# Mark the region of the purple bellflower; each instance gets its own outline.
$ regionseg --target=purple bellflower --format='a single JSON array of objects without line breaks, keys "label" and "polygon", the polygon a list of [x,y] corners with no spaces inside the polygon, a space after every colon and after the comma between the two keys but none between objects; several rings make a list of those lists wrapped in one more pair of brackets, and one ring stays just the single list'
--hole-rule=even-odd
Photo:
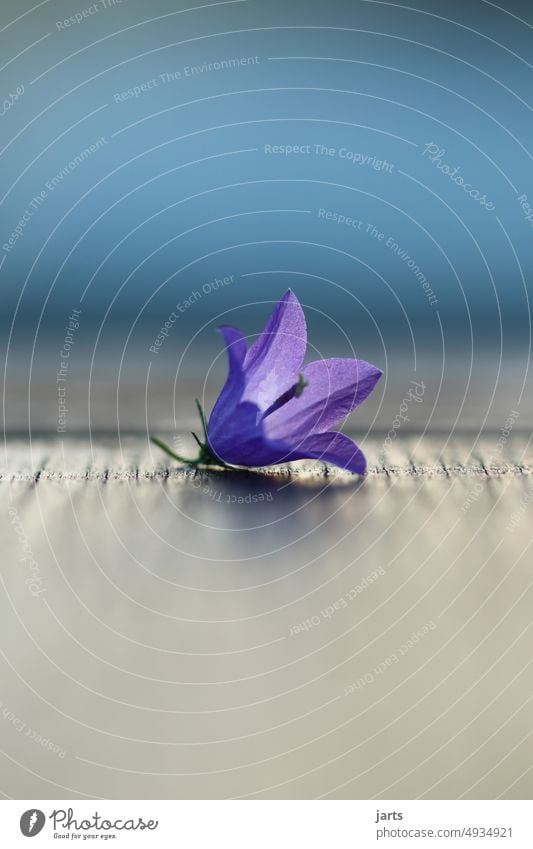
[{"label": "purple bellflower", "polygon": [[[289,289],[276,306],[264,330],[249,348],[245,337],[236,327],[224,326],[219,328],[225,342],[229,366],[227,379],[207,423],[198,402],[204,433],[204,444],[194,435],[200,447],[200,454],[194,463],[247,467],[265,466],[304,459],[315,459],[330,463],[354,473],[365,474],[366,460],[361,450],[349,437],[332,429],[368,397],[382,374],[380,369],[362,360],[342,358],[323,359],[303,365],[307,344],[306,322],[302,308],[295,294]],[[188,462],[174,453],[158,439],[152,440],[181,462]]]}]

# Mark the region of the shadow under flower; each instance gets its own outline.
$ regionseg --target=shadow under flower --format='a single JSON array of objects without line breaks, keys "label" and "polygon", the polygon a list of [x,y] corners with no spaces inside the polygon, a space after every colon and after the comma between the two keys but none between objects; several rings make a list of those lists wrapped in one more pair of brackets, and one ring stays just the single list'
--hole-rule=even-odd
[{"label": "shadow under flower", "polygon": [[183,477],[188,484],[199,489],[204,485],[213,485],[218,490],[237,497],[256,496],[255,502],[263,500],[258,496],[286,493],[288,497],[296,497],[302,494],[308,498],[310,491],[331,495],[341,489],[355,491],[364,483],[364,477],[340,472],[325,464],[303,462],[265,468],[221,468],[214,466],[198,466],[192,469],[185,469]]}]

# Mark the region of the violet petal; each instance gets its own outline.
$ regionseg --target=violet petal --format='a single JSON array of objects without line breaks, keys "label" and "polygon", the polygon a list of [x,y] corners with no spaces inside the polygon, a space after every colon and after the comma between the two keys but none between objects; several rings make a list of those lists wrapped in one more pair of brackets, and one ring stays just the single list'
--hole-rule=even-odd
[{"label": "violet petal", "polygon": [[291,450],[286,460],[315,459],[338,466],[351,472],[363,475],[366,470],[366,459],[360,448],[346,435],[338,432],[326,432],[314,434],[304,439]]},{"label": "violet petal", "polygon": [[307,343],[307,334],[305,317],[300,304],[293,292],[289,289],[277,304],[264,330],[248,351],[245,357],[244,368],[246,375],[246,386],[244,399],[256,404],[261,412],[266,410],[279,396],[293,385],[304,359]]}]

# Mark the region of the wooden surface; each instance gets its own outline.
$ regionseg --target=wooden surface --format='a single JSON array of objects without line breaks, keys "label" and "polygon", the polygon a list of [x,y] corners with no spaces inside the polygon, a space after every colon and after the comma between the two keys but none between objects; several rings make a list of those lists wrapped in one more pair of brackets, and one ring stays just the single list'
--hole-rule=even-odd
[{"label": "wooden surface", "polygon": [[14,798],[100,797],[123,798],[253,797],[258,798],[530,798],[533,779],[532,571],[533,461],[528,434],[516,431],[501,447],[498,434],[401,436],[386,455],[379,435],[364,443],[370,474],[362,481],[316,463],[251,473],[201,472],[168,467],[162,454],[142,436],[11,439],[5,443],[0,462],[2,569],[0,633],[0,792]]}]

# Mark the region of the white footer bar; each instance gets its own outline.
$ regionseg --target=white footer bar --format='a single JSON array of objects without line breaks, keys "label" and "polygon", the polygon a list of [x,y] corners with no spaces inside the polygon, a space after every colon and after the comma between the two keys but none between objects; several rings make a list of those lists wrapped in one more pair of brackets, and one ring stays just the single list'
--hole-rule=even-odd
[{"label": "white footer bar", "polygon": [[[533,804],[529,801],[286,801],[282,800],[248,801],[166,801],[148,800],[86,801],[10,800],[0,802],[0,845],[8,847],[29,846],[42,847],[67,845],[134,847],[186,847],[192,849],[326,849],[364,849],[371,846],[416,848],[435,847],[477,847],[481,849],[533,849]],[[35,844],[27,842],[34,837]]]}]

